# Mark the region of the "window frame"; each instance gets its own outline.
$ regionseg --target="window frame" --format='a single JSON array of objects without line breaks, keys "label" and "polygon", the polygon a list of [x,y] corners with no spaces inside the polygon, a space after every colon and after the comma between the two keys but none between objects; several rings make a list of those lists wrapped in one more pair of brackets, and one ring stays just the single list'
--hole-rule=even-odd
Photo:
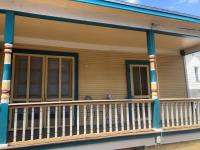
[{"label": "window frame", "polygon": [[195,80],[198,84],[200,82],[199,73],[199,67],[198,66],[194,66],[195,78]]},{"label": "window frame", "polygon": [[[12,74],[11,93],[11,103],[16,102],[29,102],[30,99],[30,101],[33,99],[28,98],[26,93],[26,98],[15,98],[13,97],[14,89],[14,82],[15,74],[14,76],[15,70],[15,56],[18,55],[23,56],[27,56],[29,57],[28,64],[30,60],[31,55],[32,56],[40,57],[44,58],[43,61],[43,72],[45,71],[45,73],[42,73],[43,74],[42,76],[43,80],[46,75],[46,70],[46,69],[44,65],[46,65],[46,59],[48,58],[55,57],[59,59],[60,62],[61,60],[61,58],[66,59],[71,59],[72,61],[72,86],[71,90],[72,90],[71,94],[72,94],[71,98],[65,98],[59,97],[60,100],[78,100],[78,53],[59,52],[51,51],[47,51],[31,50],[19,49],[15,49],[13,50],[12,61]],[[45,99],[46,99],[45,94],[46,90],[41,90],[43,91],[41,97],[42,97]],[[42,83],[42,87],[43,89],[46,84],[47,83]],[[35,99],[31,102],[33,102],[37,99]],[[44,82],[44,81],[45,80],[41,81]],[[27,82],[28,84],[28,81]]]},{"label": "window frame", "polygon": [[[130,99],[138,98],[141,99],[143,98],[146,99],[150,98],[151,94],[150,91],[151,93],[150,88],[150,70],[149,61],[145,60],[126,60],[126,70],[127,86],[127,98]],[[134,92],[133,81],[133,73],[132,71],[134,66],[145,67],[143,66],[147,67],[147,71],[148,85],[148,95],[135,96],[133,92]]]}]

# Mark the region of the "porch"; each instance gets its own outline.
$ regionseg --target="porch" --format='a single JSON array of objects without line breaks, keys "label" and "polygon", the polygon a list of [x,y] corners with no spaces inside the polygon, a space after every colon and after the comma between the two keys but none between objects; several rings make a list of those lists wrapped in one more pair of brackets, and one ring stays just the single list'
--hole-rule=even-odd
[{"label": "porch", "polygon": [[[193,130],[195,129],[199,129],[200,121],[200,99],[183,99],[161,99],[160,128],[158,131],[153,128],[152,103],[153,101],[149,99],[119,100],[100,100],[84,101],[86,100],[59,102],[50,102],[28,103],[20,104],[22,103],[9,104],[10,111],[13,112],[13,119],[9,124],[11,127],[8,133],[9,148],[44,145],[54,143],[60,143],[84,141],[116,137],[122,137],[130,135],[140,135],[157,134],[152,137],[161,136],[162,140],[162,134],[169,132]],[[44,113],[46,117],[44,120]]]},{"label": "porch", "polygon": [[[137,29],[132,27],[103,25],[72,22],[60,20],[41,18],[27,16],[11,11],[7,11],[4,13],[0,14],[0,39],[3,43],[1,57],[2,62],[0,66],[0,72],[3,78],[2,83],[1,111],[0,115],[1,119],[9,122],[2,125],[2,131],[1,144],[8,144],[8,148],[14,148],[31,146],[46,145],[54,143],[64,143],[104,139],[111,139],[114,137],[124,137],[142,135],[145,137],[150,136],[156,139],[153,144],[160,144],[163,133],[191,130],[200,128],[200,99],[190,99],[187,95],[187,87],[184,66],[184,60],[179,51],[198,45],[200,41],[198,37],[181,34],[172,34],[169,32],[160,32],[152,27],[148,29]],[[115,13],[115,9],[110,12]]]}]

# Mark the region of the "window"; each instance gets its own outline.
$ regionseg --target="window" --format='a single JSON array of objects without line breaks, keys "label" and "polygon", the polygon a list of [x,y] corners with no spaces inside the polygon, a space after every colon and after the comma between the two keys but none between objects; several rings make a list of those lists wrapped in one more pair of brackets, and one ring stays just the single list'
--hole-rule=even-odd
[{"label": "window", "polygon": [[142,61],[136,60],[138,61],[127,61],[126,65],[127,69],[127,75],[128,83],[127,81],[128,87],[128,98],[148,98],[150,97],[150,93],[149,76],[149,65],[147,61]]},{"label": "window", "polygon": [[199,77],[199,67],[197,66],[194,67],[195,75],[196,82],[200,82]]},{"label": "window", "polygon": [[132,69],[131,73],[132,79],[131,78],[132,86],[132,92],[134,97],[139,97],[143,98],[144,97],[148,97],[149,93],[149,87],[148,83],[149,85],[148,76],[148,66],[132,65],[131,66],[131,71]]},{"label": "window", "polygon": [[51,101],[70,100],[74,99],[73,87],[74,87],[73,83],[74,77],[73,78],[74,72],[74,59],[71,57],[57,56],[53,56],[26,54],[14,54],[14,65],[13,82],[12,99],[15,103],[15,101],[24,101],[28,102],[33,101]]}]

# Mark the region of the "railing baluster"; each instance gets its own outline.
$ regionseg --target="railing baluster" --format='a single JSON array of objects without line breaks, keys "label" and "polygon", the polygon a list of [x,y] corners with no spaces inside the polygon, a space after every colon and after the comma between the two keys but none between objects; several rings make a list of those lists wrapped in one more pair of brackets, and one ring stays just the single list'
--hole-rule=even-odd
[{"label": "railing baluster", "polygon": [[112,106],[113,105],[109,104],[109,132],[112,132]]},{"label": "railing baluster", "polygon": [[132,129],[135,130],[135,105],[136,104],[132,103]]},{"label": "railing baluster", "polygon": [[115,104],[115,131],[118,131],[118,114],[117,111],[118,113],[117,108],[117,104]]},{"label": "railing baluster", "polygon": [[34,138],[34,107],[32,107],[31,114],[31,140],[35,139]]},{"label": "railing baluster", "polygon": [[197,112],[198,124],[200,124],[200,102],[198,100],[197,104],[197,108],[198,108]]},{"label": "railing baluster", "polygon": [[185,125],[188,125],[188,112],[187,114],[188,110],[187,107],[188,109],[187,104],[187,102],[183,103],[185,104],[185,111],[184,109],[185,117]]},{"label": "railing baluster", "polygon": [[16,142],[17,132],[17,127],[18,113],[18,108],[15,108],[14,111],[14,131],[13,138],[13,142]]},{"label": "railing baluster", "polygon": [[121,112],[120,110],[121,114],[121,130],[124,131],[124,114],[123,110],[124,112],[123,108],[123,104],[121,104]]},{"label": "railing baluster", "polygon": [[55,137],[57,137],[57,131],[58,117],[58,106],[56,106],[55,109]]},{"label": "railing baluster", "polygon": [[184,124],[183,119],[183,104],[184,103],[180,102],[180,112],[181,122],[181,126],[185,125]]},{"label": "railing baluster", "polygon": [[50,136],[50,109],[52,108],[48,107],[47,114],[47,138],[51,137]]},{"label": "railing baluster", "polygon": [[90,107],[90,133],[93,133],[93,104],[91,104]]},{"label": "railing baluster", "polygon": [[99,133],[99,104],[97,104],[97,133]]},{"label": "railing baluster", "polygon": [[170,127],[169,116],[169,105],[170,104],[166,103],[166,115],[167,123],[167,127]]},{"label": "railing baluster", "polygon": [[193,124],[196,125],[196,119],[197,121],[196,116],[196,105],[195,101],[192,102],[193,110]]},{"label": "railing baluster", "polygon": [[178,103],[175,103],[175,107],[176,117],[176,126],[179,126],[179,118],[178,111],[179,111],[178,107]]},{"label": "railing baluster", "polygon": [[170,109],[171,111],[171,119],[172,127],[174,127],[174,102],[172,102],[171,105]]},{"label": "railing baluster", "polygon": [[80,127],[79,123],[80,119],[79,110],[79,105],[77,105],[77,135],[81,134],[80,133]]},{"label": "railing baluster", "polygon": [[138,125],[138,129],[141,129],[141,120],[140,117],[141,119],[140,114],[140,105],[141,104],[137,103],[137,113]]},{"label": "railing baluster", "polygon": [[86,105],[84,105],[84,134],[86,134]]},{"label": "railing baluster", "polygon": [[148,120],[149,128],[152,128],[151,121],[151,103],[148,103]]},{"label": "railing baluster", "polygon": [[190,101],[189,104],[189,124],[192,125],[192,106]]},{"label": "railing baluster", "polygon": [[165,106],[164,108],[165,103],[161,103],[161,111],[162,125],[163,129],[165,126]]},{"label": "railing baluster", "polygon": [[103,104],[103,132],[106,132],[106,111],[105,104]]},{"label": "railing baluster", "polygon": [[145,103],[142,103],[142,107],[143,117],[143,128],[146,129],[146,116],[145,107]]},{"label": "railing baluster", "polygon": [[127,130],[130,130],[130,122],[129,118],[130,120],[129,115],[129,103],[127,103],[126,106],[126,112],[127,116],[126,114],[127,118],[126,116],[127,124]]},{"label": "railing baluster", "polygon": [[43,118],[43,109],[44,108],[40,107],[40,115],[39,120],[40,118],[39,125],[39,139],[42,139],[42,132]]},{"label": "railing baluster", "polygon": [[65,111],[66,109],[65,108],[67,107],[63,106],[62,109],[63,107],[62,112],[63,110],[62,115],[62,135],[64,138],[65,134],[65,123],[66,125],[65,117],[66,119]]},{"label": "railing baluster", "polygon": [[73,128],[72,130],[73,124],[73,109],[71,104],[70,107],[70,136],[72,136],[73,132]]},{"label": "railing baluster", "polygon": [[22,141],[25,141],[25,137],[26,129],[26,108],[24,108],[23,111],[23,130],[22,137]]}]

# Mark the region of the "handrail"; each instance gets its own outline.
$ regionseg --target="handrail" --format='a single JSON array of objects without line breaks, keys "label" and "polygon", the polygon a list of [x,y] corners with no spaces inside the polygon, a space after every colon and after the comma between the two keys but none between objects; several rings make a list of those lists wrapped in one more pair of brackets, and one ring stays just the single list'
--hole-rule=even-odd
[{"label": "handrail", "polygon": [[91,104],[102,104],[109,103],[107,104],[114,103],[136,103],[147,102],[151,102],[154,100],[150,99],[116,99],[114,100],[86,100],[70,101],[61,101],[45,102],[39,102],[23,103],[10,103],[9,106],[12,107],[19,107],[24,106],[29,107],[36,106],[40,106],[45,105],[43,106],[52,105],[74,105]]},{"label": "handrail", "polygon": [[189,102],[190,101],[200,101],[200,98],[162,98],[158,100],[162,101],[160,102],[167,101],[174,101],[178,102],[185,101]]}]

